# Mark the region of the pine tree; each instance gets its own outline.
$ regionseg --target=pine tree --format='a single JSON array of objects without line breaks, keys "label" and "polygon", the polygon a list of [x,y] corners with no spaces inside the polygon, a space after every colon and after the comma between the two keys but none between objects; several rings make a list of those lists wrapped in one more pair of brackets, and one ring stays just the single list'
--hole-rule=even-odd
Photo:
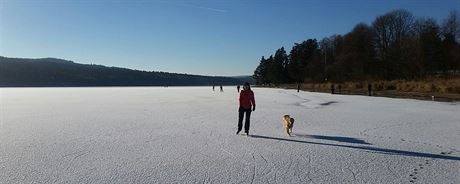
[{"label": "pine tree", "polygon": [[258,85],[265,84],[267,80],[266,78],[267,68],[267,60],[266,60],[263,55],[262,57],[259,64],[254,72],[254,73],[253,77]]}]

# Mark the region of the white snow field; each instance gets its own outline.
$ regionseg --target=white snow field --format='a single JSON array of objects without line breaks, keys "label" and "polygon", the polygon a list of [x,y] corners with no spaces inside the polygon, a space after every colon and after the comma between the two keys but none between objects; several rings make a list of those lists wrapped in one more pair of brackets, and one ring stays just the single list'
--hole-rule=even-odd
[{"label": "white snow field", "polygon": [[[379,97],[336,95],[279,89],[254,88],[257,107],[251,118],[250,136],[236,135],[238,105],[236,87],[225,87],[225,92],[212,91],[212,87],[108,87],[104,88],[0,88],[0,183],[223,183],[449,183],[456,184],[460,182],[460,103],[446,103],[405,99],[395,99]],[[293,137],[287,137],[282,127],[281,116],[289,113],[295,120]]]}]

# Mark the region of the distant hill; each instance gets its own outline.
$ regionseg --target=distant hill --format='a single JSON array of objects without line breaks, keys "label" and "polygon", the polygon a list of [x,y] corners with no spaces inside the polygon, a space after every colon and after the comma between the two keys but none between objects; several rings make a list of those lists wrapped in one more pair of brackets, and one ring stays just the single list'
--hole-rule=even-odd
[{"label": "distant hill", "polygon": [[10,58],[0,56],[0,87],[67,87],[90,86],[193,86],[216,85],[232,85],[241,84],[246,80],[230,77],[216,77],[162,72],[152,71],[143,71],[114,67],[109,67],[101,65],[85,64],[81,64],[66,60],[53,58],[30,59],[20,58]]}]

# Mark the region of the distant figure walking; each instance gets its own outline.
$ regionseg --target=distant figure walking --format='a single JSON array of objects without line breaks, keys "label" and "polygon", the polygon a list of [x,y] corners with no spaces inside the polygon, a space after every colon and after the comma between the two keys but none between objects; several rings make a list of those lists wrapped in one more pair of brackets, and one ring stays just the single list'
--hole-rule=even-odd
[{"label": "distant figure walking", "polygon": [[224,86],[220,85],[220,92],[223,92],[223,87]]},{"label": "distant figure walking", "polygon": [[213,91],[215,91],[215,85],[212,86]]},{"label": "distant figure walking", "polygon": [[[243,86],[243,90],[240,92],[239,101],[239,108],[238,113],[239,111],[238,122],[238,129],[236,133],[237,135],[242,129],[242,124],[243,118],[245,115],[245,127],[244,125],[246,135],[249,135],[250,121],[251,110],[252,111],[256,111],[255,110],[256,105],[255,102],[254,94],[250,87],[249,83],[245,82]],[[252,110],[251,109],[252,106]]]},{"label": "distant figure walking", "polygon": [[297,86],[297,92],[301,91],[300,90],[300,81]]},{"label": "distant figure walking", "polygon": [[372,89],[372,85],[370,84],[368,84],[368,95],[371,96]]},{"label": "distant figure walking", "polygon": [[339,84],[338,87],[339,92],[337,93],[341,94],[341,84]]},{"label": "distant figure walking", "polygon": [[239,94],[240,91],[240,85],[237,85],[237,90]]},{"label": "distant figure walking", "polygon": [[334,84],[331,84],[331,94],[335,94],[334,93],[335,88],[334,90]]}]

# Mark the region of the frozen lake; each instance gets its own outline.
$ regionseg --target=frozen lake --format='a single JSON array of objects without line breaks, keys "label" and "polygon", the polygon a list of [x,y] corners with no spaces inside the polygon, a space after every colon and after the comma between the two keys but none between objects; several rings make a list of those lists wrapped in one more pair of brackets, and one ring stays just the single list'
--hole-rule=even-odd
[{"label": "frozen lake", "polygon": [[[257,106],[251,117],[251,136],[235,135],[237,122],[238,94],[235,87],[226,87],[224,92],[212,91],[211,87],[172,87],[168,88],[142,87],[114,88],[0,88],[0,183],[248,183],[460,183],[460,104],[377,97],[338,95],[304,92],[298,93],[292,90],[254,88]],[[295,120],[293,137],[285,136],[280,117],[289,113]]]}]

